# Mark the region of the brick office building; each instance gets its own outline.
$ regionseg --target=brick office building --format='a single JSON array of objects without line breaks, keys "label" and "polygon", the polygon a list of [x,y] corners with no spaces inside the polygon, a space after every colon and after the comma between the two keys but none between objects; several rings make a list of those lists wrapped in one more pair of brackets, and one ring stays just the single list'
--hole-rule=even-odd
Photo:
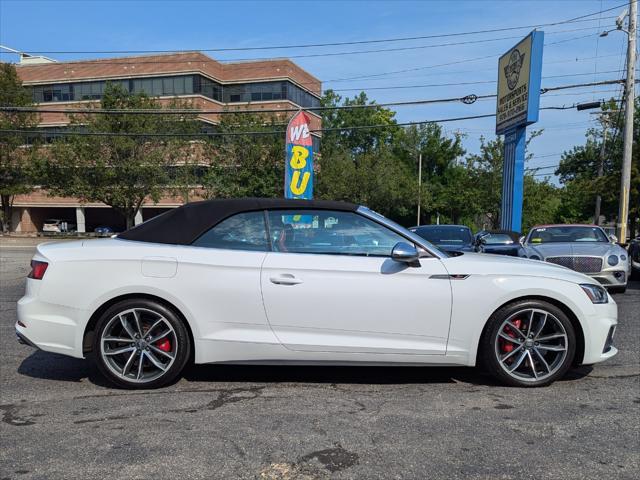
[{"label": "brick office building", "polygon": [[[144,92],[166,105],[177,97],[188,100],[197,108],[209,111],[307,108],[319,106],[321,82],[288,59],[231,63],[221,63],[199,52],[184,53],[104,59],[85,61],[58,62],[42,57],[23,56],[16,69],[25,86],[31,87],[36,105],[52,109],[80,108],[89,103],[99,101],[107,83],[119,84],[129,92]],[[119,230],[124,228],[124,219],[105,204],[82,204],[78,199],[47,196],[45,191],[37,190],[29,194],[17,196],[14,201],[13,228],[18,232],[35,232],[41,230],[43,221],[49,218],[60,219],[77,225],[78,232],[91,231],[98,226],[107,225]],[[136,219],[137,224],[165,210],[181,205],[181,198],[163,198],[158,204],[148,203],[143,206]],[[64,130],[70,121],[65,113],[41,112],[39,116],[39,126],[48,130]],[[214,125],[220,121],[220,114],[207,113],[197,116],[203,124]],[[310,111],[311,128],[320,128],[320,117]],[[282,112],[283,123],[291,116],[291,112]]]}]

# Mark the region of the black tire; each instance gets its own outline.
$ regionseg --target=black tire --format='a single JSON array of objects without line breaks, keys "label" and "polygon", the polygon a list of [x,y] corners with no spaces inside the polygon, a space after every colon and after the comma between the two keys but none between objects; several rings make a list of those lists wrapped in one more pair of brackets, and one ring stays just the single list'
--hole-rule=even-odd
[{"label": "black tire", "polygon": [[608,289],[609,293],[614,294],[622,294],[626,292],[627,286],[625,285],[626,286],[614,287],[609,287]]},{"label": "black tire", "polygon": [[[479,360],[481,365],[495,378],[505,385],[519,387],[540,387],[548,385],[563,377],[572,365],[576,350],[576,336],[572,323],[562,310],[548,302],[536,300],[521,300],[509,304],[496,311],[488,321],[480,341],[479,350]],[[566,334],[566,340],[560,340],[566,342],[564,359],[559,358],[556,364],[548,376],[539,380],[524,380],[513,374],[508,373],[498,358],[498,335],[505,321],[517,314],[528,309],[549,313],[559,321]],[[527,358],[524,365],[528,365],[529,360]],[[534,362],[533,371],[537,370]],[[536,313],[537,316],[543,313]]]},{"label": "black tire", "polygon": [[[113,385],[130,389],[152,389],[164,386],[175,380],[181,373],[190,357],[192,347],[189,335],[182,319],[171,309],[159,302],[152,300],[140,298],[141,299],[128,299],[117,303],[108,308],[101,316],[97,322],[93,342],[93,356],[99,370]],[[161,316],[170,326],[173,330],[171,339],[175,342],[175,354],[171,364],[164,372],[159,371],[158,377],[145,381],[128,380],[116,374],[108,364],[103,353],[101,340],[105,329],[113,319],[123,312],[127,312],[133,309],[140,309]],[[147,360],[147,368],[153,368],[149,360]],[[144,354],[139,357],[144,359]]]}]

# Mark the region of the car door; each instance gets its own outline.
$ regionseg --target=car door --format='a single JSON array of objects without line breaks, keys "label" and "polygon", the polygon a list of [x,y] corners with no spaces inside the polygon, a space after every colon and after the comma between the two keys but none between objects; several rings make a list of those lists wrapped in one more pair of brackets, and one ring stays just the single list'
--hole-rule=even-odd
[{"label": "car door", "polygon": [[[266,320],[260,286],[260,270],[269,248],[263,211],[239,213],[224,220],[203,234],[189,246],[176,249],[179,265],[173,293],[183,301],[197,320],[202,341],[249,342],[280,345]],[[220,348],[218,343],[211,348]]]},{"label": "car door", "polygon": [[287,211],[269,211],[268,216],[272,251],[266,255],[261,274],[262,294],[268,321],[279,340],[290,350],[411,354],[445,354],[451,311],[451,290],[447,272],[440,260],[434,257],[420,259],[420,268],[391,260],[390,255],[394,244],[408,240],[386,227],[356,212],[291,210]]}]

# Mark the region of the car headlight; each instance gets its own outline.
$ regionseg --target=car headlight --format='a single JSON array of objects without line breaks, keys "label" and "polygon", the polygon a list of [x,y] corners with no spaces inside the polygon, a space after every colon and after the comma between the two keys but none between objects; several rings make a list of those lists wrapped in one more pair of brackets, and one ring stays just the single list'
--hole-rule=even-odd
[{"label": "car headlight", "polygon": [[608,303],[608,296],[607,292],[605,288],[599,285],[589,284],[580,284],[580,286],[594,304],[603,304]]},{"label": "car headlight", "polygon": [[528,258],[535,260],[541,260],[539,256],[537,255],[532,255]]},{"label": "car headlight", "polygon": [[607,263],[612,266],[613,266],[617,265],[619,261],[617,256],[615,255],[610,255],[607,260]]}]

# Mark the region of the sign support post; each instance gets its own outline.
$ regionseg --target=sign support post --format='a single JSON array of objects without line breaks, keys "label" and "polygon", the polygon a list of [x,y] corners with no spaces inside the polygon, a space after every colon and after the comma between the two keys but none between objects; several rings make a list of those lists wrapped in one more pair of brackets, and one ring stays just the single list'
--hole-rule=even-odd
[{"label": "sign support post", "polygon": [[501,228],[505,230],[513,230],[520,231],[522,219],[522,211],[524,187],[523,183],[524,177],[525,144],[526,132],[526,127],[517,127],[505,133],[503,169],[502,201],[501,216]]},{"label": "sign support post", "polygon": [[522,226],[522,214],[524,187],[524,170],[526,143],[526,126],[538,121],[544,32],[540,31],[533,31],[499,59],[496,119],[496,135],[504,134],[502,201],[501,208],[501,228],[505,230],[520,231]]}]

